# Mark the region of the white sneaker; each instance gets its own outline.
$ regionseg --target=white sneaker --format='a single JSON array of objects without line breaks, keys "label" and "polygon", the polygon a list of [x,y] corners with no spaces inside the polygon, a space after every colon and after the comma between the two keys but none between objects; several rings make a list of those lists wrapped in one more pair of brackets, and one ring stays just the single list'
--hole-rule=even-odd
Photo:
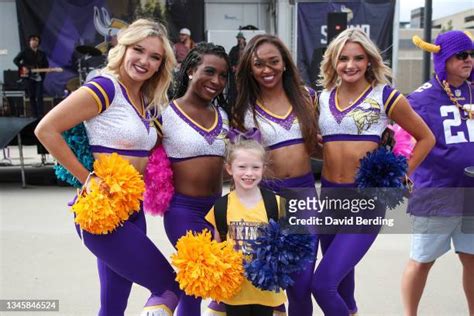
[{"label": "white sneaker", "polygon": [[164,305],[158,305],[154,306],[149,306],[144,308],[140,315],[141,316],[173,316],[173,314],[171,310],[167,307]]}]

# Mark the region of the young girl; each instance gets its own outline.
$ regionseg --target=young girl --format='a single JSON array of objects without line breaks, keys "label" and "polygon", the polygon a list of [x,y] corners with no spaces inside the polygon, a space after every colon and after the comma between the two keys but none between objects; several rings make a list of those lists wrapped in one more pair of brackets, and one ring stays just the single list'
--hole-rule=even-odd
[{"label": "young girl", "polygon": [[[253,240],[257,237],[258,227],[268,222],[271,210],[265,208],[265,199],[276,199],[276,205],[280,205],[279,198],[269,191],[262,191],[259,187],[264,172],[266,157],[265,148],[255,140],[244,135],[237,135],[231,142],[227,148],[225,169],[233,178],[235,189],[221,199],[225,198],[227,203],[222,207],[217,207],[220,199],[205,217],[215,228],[215,238],[219,240],[225,238],[234,241],[236,249],[242,250],[244,254],[248,254],[248,241]],[[277,293],[272,291],[264,291],[256,288],[248,280],[244,279],[244,283],[240,292],[230,299],[225,301],[227,316],[272,316],[274,307],[284,304],[286,299],[283,290]],[[221,212],[226,212],[224,225],[219,224],[219,218],[223,218]],[[252,137],[258,139],[258,130]],[[227,229],[227,234],[223,233]]]},{"label": "young girl", "polygon": [[[322,199],[331,188],[340,188],[355,187],[355,177],[361,158],[378,147],[389,119],[393,120],[414,137],[418,141],[408,162],[408,176],[426,156],[434,143],[434,137],[422,119],[414,112],[405,98],[389,85],[390,70],[384,63],[377,47],[363,31],[356,29],[348,29],[340,34],[329,45],[321,65],[321,84],[324,88],[319,99],[319,124],[323,140]],[[348,233],[319,235],[323,257],[314,275],[312,290],[318,304],[326,315],[347,315],[356,313],[357,307],[354,297],[354,267],[361,260],[377,237],[377,232],[364,234]]]}]

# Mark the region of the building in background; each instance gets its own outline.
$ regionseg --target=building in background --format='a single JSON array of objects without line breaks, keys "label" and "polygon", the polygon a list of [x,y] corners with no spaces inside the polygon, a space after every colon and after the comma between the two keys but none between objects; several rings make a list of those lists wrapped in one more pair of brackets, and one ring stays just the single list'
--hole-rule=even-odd
[{"label": "building in background", "polygon": [[434,29],[439,28],[444,30],[455,29],[457,30],[470,29],[474,32],[474,8],[466,10],[454,14],[436,19],[432,20],[432,26]]},{"label": "building in background", "polygon": [[247,41],[253,36],[259,33],[264,33],[277,34],[284,43],[291,49],[295,42],[293,31],[294,23],[294,1],[284,0],[204,0],[205,29],[206,39],[214,42],[225,47],[228,52],[235,43],[235,35],[239,29],[243,29]]},{"label": "building in background", "polygon": [[204,4],[205,28],[206,40],[223,46],[229,54],[231,48],[235,45],[235,36],[241,30],[247,41],[257,34],[266,33],[276,33],[273,27],[275,16],[271,14],[274,1],[268,0],[243,0],[237,1],[215,0],[205,0]]},{"label": "building in background", "polygon": [[424,28],[424,15],[425,9],[424,7],[420,7],[411,11],[411,15],[410,26],[413,28]]}]

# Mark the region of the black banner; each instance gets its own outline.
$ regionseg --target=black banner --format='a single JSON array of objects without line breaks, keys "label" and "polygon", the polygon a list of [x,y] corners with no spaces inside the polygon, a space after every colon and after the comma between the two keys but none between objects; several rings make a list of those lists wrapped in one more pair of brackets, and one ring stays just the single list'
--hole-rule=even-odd
[{"label": "black banner", "polygon": [[328,13],[335,12],[347,13],[348,22],[347,28],[359,28],[366,32],[382,51],[383,58],[390,63],[392,57],[393,25],[395,6],[395,0],[327,0],[329,1],[302,2],[298,3],[297,12],[297,64],[302,76],[306,83],[313,85],[316,79],[324,48],[327,47],[327,21]]},{"label": "black banner", "polygon": [[[187,27],[191,29],[194,40],[199,41],[203,39],[204,19],[204,0],[194,1],[156,1],[120,0],[16,0],[19,25],[20,42],[23,50],[28,44],[28,37],[32,34],[38,34],[41,38],[40,48],[45,52],[48,58],[50,67],[58,67],[63,68],[63,72],[57,73],[49,73],[45,80],[45,91],[48,96],[61,97],[79,86],[79,73],[83,80],[90,74],[105,65],[107,51],[110,38],[117,33],[119,29],[141,17],[150,18],[159,21],[168,26],[171,39],[176,38],[180,28]],[[98,52],[100,56],[90,56]]]}]

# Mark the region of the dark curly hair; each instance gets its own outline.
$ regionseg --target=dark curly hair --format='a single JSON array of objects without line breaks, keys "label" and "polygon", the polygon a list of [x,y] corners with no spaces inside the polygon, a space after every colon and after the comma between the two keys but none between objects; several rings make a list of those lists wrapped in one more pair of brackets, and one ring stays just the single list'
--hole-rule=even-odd
[{"label": "dark curly hair", "polygon": [[[230,63],[229,58],[225,50],[222,46],[213,43],[199,42],[187,55],[183,61],[179,72],[175,79],[174,95],[173,100],[183,96],[187,91],[189,84],[188,71],[197,67],[201,64],[204,55],[214,55],[224,59],[226,62],[228,69],[230,69]],[[222,107],[229,115],[230,111],[229,106],[226,98],[222,92],[215,98],[214,102],[216,105]]]}]

